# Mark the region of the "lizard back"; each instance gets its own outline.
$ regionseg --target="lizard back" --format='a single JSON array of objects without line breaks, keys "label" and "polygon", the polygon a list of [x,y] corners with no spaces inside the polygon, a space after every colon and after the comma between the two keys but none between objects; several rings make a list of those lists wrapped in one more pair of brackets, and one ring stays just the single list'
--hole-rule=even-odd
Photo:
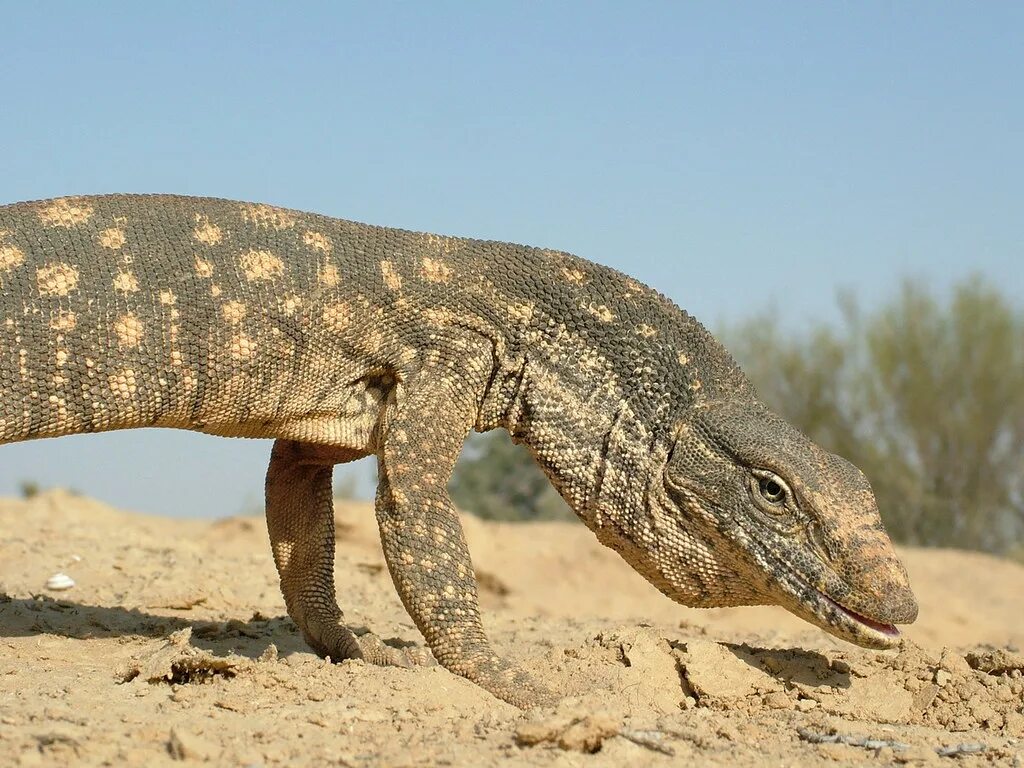
[{"label": "lizard back", "polygon": [[74,433],[146,426],[178,427],[228,435],[296,438],[373,448],[373,432],[390,384],[448,341],[452,327],[476,335],[490,351],[495,370],[522,371],[526,346],[531,349],[533,367],[578,396],[614,379],[616,388],[642,394],[633,407],[650,411],[649,423],[662,423],[666,404],[683,405],[704,379],[705,391],[739,380],[733,362],[701,326],[659,294],[617,272],[561,252],[373,226],[258,204],[177,196],[113,195],[58,199],[0,207],[0,438],[4,442]]}]

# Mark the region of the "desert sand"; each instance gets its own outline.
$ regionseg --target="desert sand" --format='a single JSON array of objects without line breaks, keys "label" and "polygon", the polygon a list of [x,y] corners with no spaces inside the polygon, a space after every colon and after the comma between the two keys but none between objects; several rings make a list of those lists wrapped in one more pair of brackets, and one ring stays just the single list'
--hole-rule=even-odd
[{"label": "desert sand", "polygon": [[[284,612],[262,518],[237,517],[215,521],[173,520],[120,511],[88,499],[53,490],[29,500],[0,500],[0,765],[160,765],[199,760],[221,765],[542,765],[561,766],[698,765],[1021,765],[1024,761],[1023,566],[983,555],[949,550],[902,549],[922,610],[897,651],[877,652],[852,647],[776,608],[685,609],[665,599],[578,524],[495,524],[464,518],[480,581],[486,628],[496,646],[566,696],[558,706],[523,713],[437,666],[412,669],[378,668],[358,662],[330,663],[311,653]],[[422,643],[389,582],[369,503],[337,503],[339,599],[351,623],[403,641]],[[61,571],[76,583],[65,591],[47,590],[46,582]]]}]

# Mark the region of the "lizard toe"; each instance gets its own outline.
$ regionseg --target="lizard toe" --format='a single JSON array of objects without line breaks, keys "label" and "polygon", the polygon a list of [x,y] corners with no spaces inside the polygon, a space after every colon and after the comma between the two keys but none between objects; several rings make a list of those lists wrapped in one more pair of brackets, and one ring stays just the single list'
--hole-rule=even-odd
[{"label": "lizard toe", "polygon": [[409,668],[417,666],[429,666],[437,664],[432,655],[426,649],[412,645],[397,647],[390,645],[374,633],[367,633],[361,635],[357,638],[364,660],[377,665]]}]

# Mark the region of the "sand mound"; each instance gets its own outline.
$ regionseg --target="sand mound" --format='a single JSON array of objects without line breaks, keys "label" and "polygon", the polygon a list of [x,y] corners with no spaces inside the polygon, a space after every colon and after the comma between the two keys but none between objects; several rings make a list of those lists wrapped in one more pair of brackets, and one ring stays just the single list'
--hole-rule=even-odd
[{"label": "sand mound", "polygon": [[[982,555],[954,551],[903,550],[921,605],[921,617],[897,652],[872,652],[845,645],[776,608],[693,611],[671,604],[580,526],[553,523],[516,525],[464,521],[481,583],[486,625],[497,646],[567,697],[555,707],[522,713],[439,668],[383,669],[354,662],[330,665],[309,652],[284,612],[262,520],[181,521],[124,513],[90,500],[54,491],[29,501],[0,500],[0,764],[102,763],[148,765],[194,760],[224,764],[459,765],[670,765],[684,759],[699,765],[862,764],[870,759],[940,765],[952,754],[964,765],[1024,762],[1024,614],[1019,609],[1024,567]],[[369,626],[386,638],[421,639],[403,611],[385,570],[369,504],[342,504],[338,510],[338,595],[352,624]],[[69,591],[46,591],[46,581],[58,571],[75,580]]]}]

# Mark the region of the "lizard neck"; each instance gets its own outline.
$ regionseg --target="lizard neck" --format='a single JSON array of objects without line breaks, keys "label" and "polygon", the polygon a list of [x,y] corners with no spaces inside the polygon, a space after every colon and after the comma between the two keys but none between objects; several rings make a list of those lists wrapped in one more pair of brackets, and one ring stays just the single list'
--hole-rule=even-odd
[{"label": "lizard neck", "polygon": [[645,504],[647,479],[652,475],[648,464],[654,454],[650,448],[656,438],[643,425],[615,377],[606,375],[582,375],[578,369],[560,370],[550,361],[531,360],[524,365],[515,391],[499,425],[507,429],[515,442],[525,445],[557,490],[577,516],[596,532],[620,512],[637,509]]}]

